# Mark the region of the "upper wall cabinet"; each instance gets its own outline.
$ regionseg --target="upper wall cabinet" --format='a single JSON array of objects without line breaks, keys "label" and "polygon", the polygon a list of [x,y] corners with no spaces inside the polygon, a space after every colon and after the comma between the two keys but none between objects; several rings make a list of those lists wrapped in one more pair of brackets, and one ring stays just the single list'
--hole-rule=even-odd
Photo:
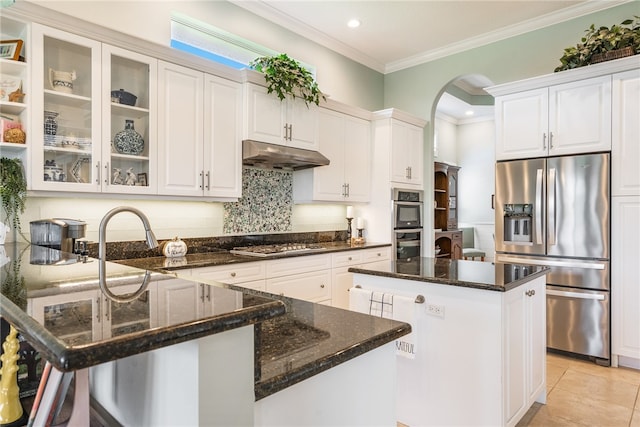
[{"label": "upper wall cabinet", "polygon": [[629,196],[633,195],[640,196],[640,169],[637,164],[640,156],[640,69],[613,74],[612,117],[613,121],[612,132],[612,168],[612,196]]},{"label": "upper wall cabinet", "polygon": [[276,95],[267,93],[267,88],[251,83],[245,83],[245,123],[244,138],[281,145],[287,145],[298,148],[316,150],[318,146],[317,136],[318,122],[318,107],[314,104],[307,105],[301,98],[280,100]]},{"label": "upper wall cabinet", "polygon": [[157,89],[157,60],[153,58],[108,45],[102,45],[102,106],[102,157],[103,161],[102,182],[103,191],[116,193],[157,194],[157,189]]},{"label": "upper wall cabinet", "polygon": [[496,160],[551,156],[602,151],[609,151],[611,147],[611,76],[601,76],[588,79],[496,97],[495,103],[496,125]]},{"label": "upper wall cabinet", "polygon": [[423,189],[423,161],[424,147],[423,127],[427,123],[394,109],[390,109],[374,113],[373,130],[374,134],[373,161],[373,171],[385,170],[389,171],[384,180],[384,186],[418,189]]},{"label": "upper wall cabinet", "polygon": [[370,121],[339,112],[321,108],[319,112],[319,152],[329,158],[330,165],[302,170],[294,172],[293,191],[293,199],[297,202],[324,201],[369,202],[370,193],[370,154],[371,140]]},{"label": "upper wall cabinet", "polygon": [[100,124],[101,110],[101,46],[99,42],[33,23],[32,30],[33,55],[32,64],[32,148],[32,187],[37,190],[98,192],[101,188],[101,128]]},{"label": "upper wall cabinet", "polygon": [[[31,59],[27,47],[29,46],[28,25],[22,22],[10,19],[0,14],[0,28],[2,40],[22,40],[21,50],[16,50],[15,55],[18,59],[8,58],[0,58],[0,73],[3,86],[0,91],[0,113],[2,117],[0,121],[0,149],[3,157],[18,158],[28,167],[28,148],[31,143],[31,135],[29,135],[29,116],[27,106],[27,96],[20,96],[20,91],[24,94],[31,94],[28,63]],[[8,134],[5,140],[4,132],[12,127],[20,128],[24,133],[24,141],[20,142],[20,133],[16,130],[14,138]]]},{"label": "upper wall cabinet", "polygon": [[159,195],[236,198],[241,195],[241,143],[242,88],[240,84],[167,62],[159,61],[159,151],[158,155],[159,169]]},{"label": "upper wall cabinet", "polygon": [[156,111],[157,61],[152,58],[55,29],[33,24],[33,69],[33,128],[33,150],[31,166],[33,188],[37,190],[84,192],[105,192],[121,194],[157,194],[156,174],[157,130]]}]

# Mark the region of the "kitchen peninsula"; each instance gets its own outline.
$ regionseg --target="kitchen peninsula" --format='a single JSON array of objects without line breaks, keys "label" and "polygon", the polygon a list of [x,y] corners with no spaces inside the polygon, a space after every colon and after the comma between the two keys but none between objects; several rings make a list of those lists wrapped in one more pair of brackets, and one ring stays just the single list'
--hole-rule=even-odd
[{"label": "kitchen peninsula", "polygon": [[[121,296],[116,301],[100,290],[97,279],[98,261],[47,248],[9,244],[4,247],[11,264],[9,269],[2,268],[3,284],[11,273],[24,279],[24,289],[2,289],[0,300],[2,316],[10,323],[59,371],[90,374],[92,396],[120,422],[129,425],[183,424],[188,425],[256,425],[282,423],[286,418],[304,421],[304,417],[315,417],[329,424],[346,419],[356,424],[380,423],[395,426],[394,384],[395,380],[393,340],[410,332],[407,324],[287,298],[272,298],[267,294],[250,293],[219,284],[190,281],[171,274],[154,273],[147,289],[139,289],[145,270],[108,262],[107,267],[107,284],[112,293]],[[198,296],[192,308],[173,304],[163,291],[177,281],[186,282]],[[386,373],[381,380],[390,387],[366,391],[371,367]],[[349,402],[347,393],[361,392],[364,406],[375,402],[375,410],[364,411]],[[336,398],[306,400],[302,405],[297,400],[330,389]],[[181,311],[194,310],[198,313],[194,320],[184,322]],[[298,410],[279,410],[287,404]],[[346,376],[350,378],[349,384],[339,386]]]},{"label": "kitchen peninsula", "polygon": [[491,425],[514,426],[535,402],[546,403],[546,328],[545,307],[546,267],[430,258],[415,258],[411,260],[392,262],[390,271],[365,267],[348,269],[354,274],[354,285],[363,289],[414,298],[422,295],[413,325],[416,331],[414,360],[398,356],[398,421],[408,425]]}]

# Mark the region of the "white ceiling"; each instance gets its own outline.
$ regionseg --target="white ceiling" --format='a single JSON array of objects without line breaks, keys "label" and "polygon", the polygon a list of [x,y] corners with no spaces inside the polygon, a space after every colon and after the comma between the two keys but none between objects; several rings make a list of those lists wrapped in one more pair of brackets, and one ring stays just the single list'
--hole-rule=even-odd
[{"label": "white ceiling", "polygon": [[[266,19],[379,72],[389,73],[530,31],[630,1],[626,0],[415,0],[410,1],[382,0],[363,0],[349,1],[327,0],[230,0],[235,4]],[[465,113],[471,106],[452,96],[442,96],[438,106],[438,112],[460,121],[468,119]],[[457,85],[472,95],[477,90],[487,86],[486,81],[470,79]],[[493,107],[474,107],[476,118],[493,114]],[[360,27],[353,29],[345,25],[353,17],[361,21]]]}]

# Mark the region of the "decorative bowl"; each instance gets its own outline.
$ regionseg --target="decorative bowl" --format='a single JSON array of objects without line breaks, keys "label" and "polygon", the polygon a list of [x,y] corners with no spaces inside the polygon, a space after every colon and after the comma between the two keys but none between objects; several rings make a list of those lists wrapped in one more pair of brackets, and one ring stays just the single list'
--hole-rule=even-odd
[{"label": "decorative bowl", "polygon": [[111,98],[112,102],[132,106],[134,106],[137,100],[137,96],[134,95],[128,92],[123,89],[120,89],[115,91],[111,91]]}]

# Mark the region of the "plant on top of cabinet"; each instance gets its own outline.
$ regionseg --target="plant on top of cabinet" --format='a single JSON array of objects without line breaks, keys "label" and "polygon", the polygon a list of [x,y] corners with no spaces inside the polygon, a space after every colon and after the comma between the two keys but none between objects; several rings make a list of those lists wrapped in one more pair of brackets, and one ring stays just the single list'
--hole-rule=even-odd
[{"label": "plant on top of cabinet", "polygon": [[301,97],[307,105],[311,102],[319,106],[320,96],[325,101],[326,98],[319,88],[312,75],[308,70],[301,66],[299,62],[291,58],[285,53],[279,55],[268,57],[261,57],[252,61],[249,65],[257,71],[263,73],[267,84],[268,93],[276,92],[278,98],[282,101],[287,96],[291,96],[292,98]]},{"label": "plant on top of cabinet", "polygon": [[586,34],[575,47],[569,47],[564,49],[564,53],[560,60],[562,64],[553,71],[557,72],[580,67],[600,62],[634,55],[640,52],[640,17],[636,16],[632,19],[628,19],[624,21],[619,25],[614,25],[610,28],[603,26],[596,28],[593,23],[585,32]]},{"label": "plant on top of cabinet", "polygon": [[0,157],[0,192],[2,199],[2,208],[15,230],[21,233],[21,226],[19,214],[24,212],[25,207],[27,184],[22,161],[16,158]]}]

